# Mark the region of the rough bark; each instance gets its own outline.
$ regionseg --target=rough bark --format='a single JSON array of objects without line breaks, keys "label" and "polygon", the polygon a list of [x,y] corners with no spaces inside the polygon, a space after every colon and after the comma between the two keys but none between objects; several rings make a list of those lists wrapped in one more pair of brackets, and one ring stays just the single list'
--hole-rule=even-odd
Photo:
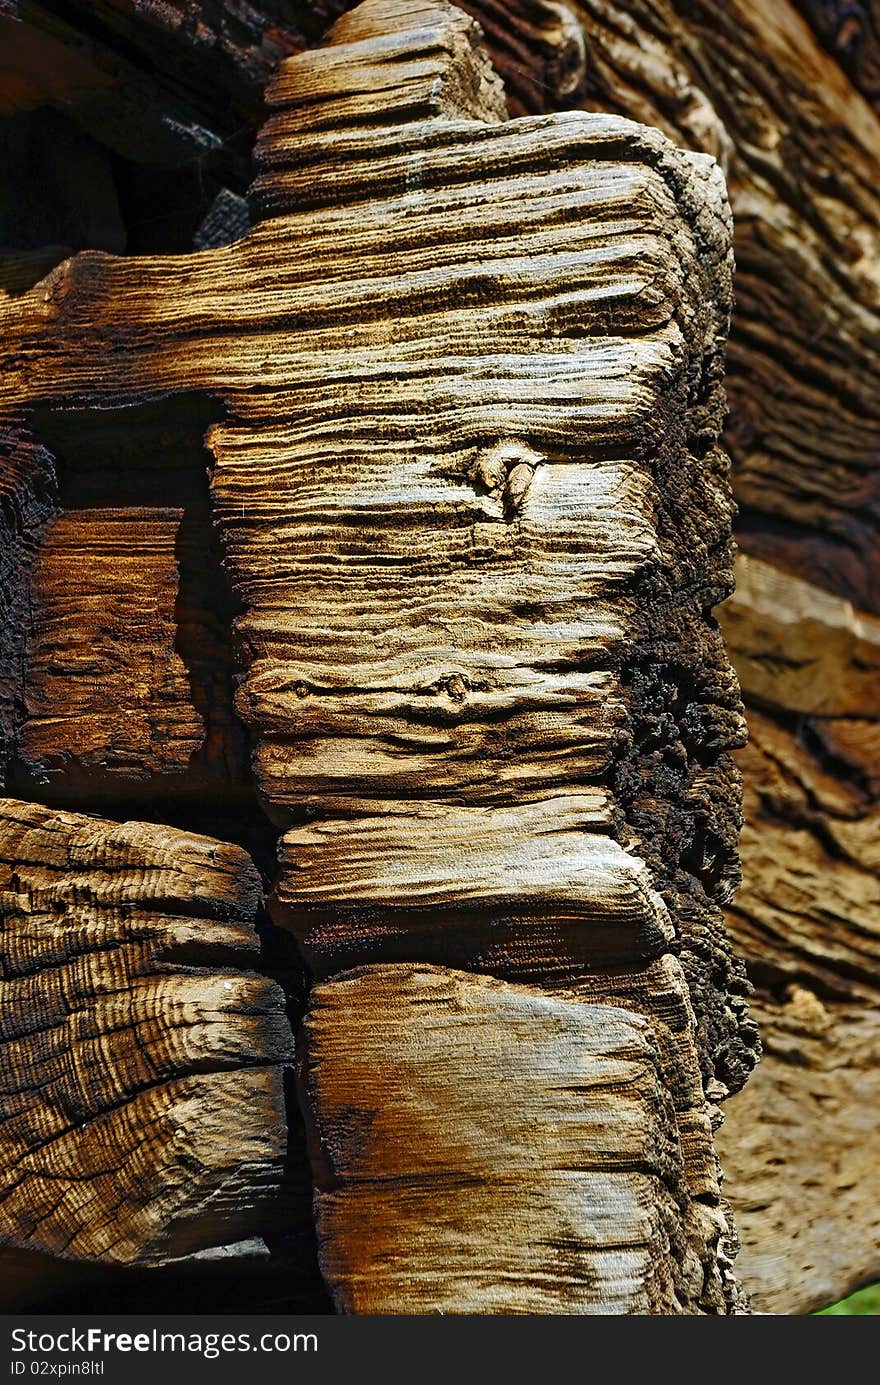
[{"label": "rough bark", "polygon": [[[127,261],[86,253],[58,268],[4,314],[12,366],[4,396],[40,418],[66,411],[74,440],[86,413],[194,390],[221,400],[226,417],[210,429],[213,504],[241,614],[235,624],[248,664],[237,703],[255,738],[255,774],[267,808],[287,831],[274,909],[305,941],[325,980],[316,1001],[332,1016],[349,981],[338,973],[358,963],[378,1036],[394,1050],[398,1012],[434,974],[405,965],[440,960],[442,985],[463,988],[478,1015],[504,995],[524,1014],[569,1016],[556,1061],[576,1088],[584,1052],[607,1053],[611,1069],[630,1043],[659,1151],[638,1196],[657,1201],[622,1286],[619,1260],[596,1247],[590,1286],[566,1272],[548,1299],[528,1255],[493,1299],[495,1311],[597,1311],[727,1312],[737,1305],[710,1131],[711,1103],[742,1083],[754,1059],[754,1036],[719,915],[737,877],[738,786],[729,751],[743,739],[740,700],[710,608],[730,589],[730,491],[717,436],[723,411],[722,352],[730,305],[730,228],[722,181],[712,160],[678,151],[663,136],[614,117],[581,112],[509,122],[501,88],[465,16],[446,5],[370,0],[336,26],[329,46],[285,63],[271,89],[252,199],[259,223],[244,241],[199,256]],[[506,1149],[472,1234],[486,1247],[502,1244],[510,1216]],[[339,1307],[351,1307],[354,1279],[340,1269],[351,1214],[326,1233],[324,1264]],[[309,1109],[315,1151],[334,1128],[333,1079],[309,1049],[328,1096]],[[475,1286],[446,1287],[435,1257],[426,1297],[468,1308],[481,1301]],[[453,1128],[444,1130],[435,1153],[448,1184],[459,1176]],[[571,1239],[567,1211],[549,1200],[544,1238]],[[619,1077],[607,1100],[621,1114],[621,1161],[630,1100]],[[399,1222],[399,1255],[416,1265],[418,1235]],[[376,1284],[371,1304],[394,1308],[394,1279]],[[598,1215],[615,1201],[600,1178],[589,1201]],[[445,971],[449,964],[506,979],[467,979]],[[400,1159],[413,1159],[412,1131],[399,1130]],[[488,1092],[494,1072],[479,1059],[474,1075]],[[528,1106],[544,1078],[536,1069],[522,1098]],[[466,880],[449,844],[468,847]],[[441,1026],[435,1043],[460,1042]]]}]

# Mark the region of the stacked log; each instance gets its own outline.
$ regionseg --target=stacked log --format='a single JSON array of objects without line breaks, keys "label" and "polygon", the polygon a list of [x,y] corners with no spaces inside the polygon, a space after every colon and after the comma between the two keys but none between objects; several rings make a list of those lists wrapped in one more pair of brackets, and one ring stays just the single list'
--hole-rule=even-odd
[{"label": "stacked log", "polygon": [[[358,1311],[730,1312],[739,1305],[711,1135],[714,1102],[745,1080],[756,1042],[719,914],[735,883],[739,794],[730,752],[744,737],[739,695],[710,609],[731,589],[727,461],[716,442],[723,413],[722,354],[730,306],[730,222],[716,165],[620,118],[578,112],[508,122],[503,93],[470,20],[447,4],[370,0],[335,26],[328,46],[285,63],[270,90],[252,200],[258,222],[246,240],[196,256],[134,261],[83,253],[18,298],[5,317],[15,368],[5,388],[36,419],[63,415],[80,453],[88,414],[194,390],[221,401],[225,417],[209,429],[212,505],[239,613],[234,624],[247,666],[236,703],[254,738],[254,773],[266,809],[285,832],[272,911],[300,937],[318,977],[305,1030],[306,1091],[323,1267],[339,1308]],[[425,1222],[407,1192],[424,1174],[454,1208],[462,1181],[477,1184],[469,1249],[453,1253],[449,1218]],[[348,1007],[355,1002],[370,1035],[369,1073],[406,1067],[411,1117],[394,1085],[373,1092],[367,1081]],[[497,1122],[500,1074],[517,1074],[516,1114],[490,1158],[482,1137]],[[480,1093],[465,1133],[430,1112],[457,1086]],[[54,521],[36,591],[50,591],[63,533]],[[570,1148],[571,1174],[535,1182],[527,1170],[554,1163]],[[507,1270],[474,1277],[470,1261],[491,1248]],[[381,1146],[351,1133],[383,1116]],[[434,1168],[419,1173],[422,1142],[433,1145]]]}]

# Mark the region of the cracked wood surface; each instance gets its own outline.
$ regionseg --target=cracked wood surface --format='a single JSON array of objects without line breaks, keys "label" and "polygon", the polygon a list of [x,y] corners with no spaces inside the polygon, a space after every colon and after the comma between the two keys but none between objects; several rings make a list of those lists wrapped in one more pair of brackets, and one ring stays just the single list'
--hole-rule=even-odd
[{"label": "cracked wood surface", "polygon": [[88,1264],[149,1267],[260,1239],[277,1213],[288,1140],[282,1075],[294,1054],[282,988],[257,973],[259,945],[253,922],[261,892],[258,874],[244,850],[152,823],[116,823],[6,798],[0,802],[0,1006],[0,1076],[4,1161],[0,1192],[0,1243],[5,1264],[27,1265],[27,1257],[53,1256]]},{"label": "cracked wood surface", "polygon": [[880,597],[876,556],[878,505],[876,438],[880,420],[880,291],[878,283],[880,120],[789,0],[733,0],[721,7],[708,0],[573,0],[571,7],[583,25],[589,72],[583,103],[654,124],[679,143],[714,153],[725,164],[735,225],[736,300],[726,367],[731,417],[724,436],[733,461],[734,490],[741,509],[737,539],[748,552],[829,589],[876,614]]},{"label": "cracked wood surface", "polygon": [[[626,120],[579,112],[507,123],[502,91],[466,19],[449,6],[370,0],[336,26],[329,46],[285,64],[271,90],[253,194],[259,222],[244,242],[197,256],[127,262],[87,253],[61,266],[3,312],[13,370],[3,389],[17,407],[90,410],[199,390],[221,401],[226,417],[210,429],[213,505],[241,614],[235,625],[249,663],[237,703],[255,738],[255,772],[265,803],[287,835],[275,908],[302,938],[325,912],[322,995],[332,1009],[347,984],[341,968],[362,964],[376,1027],[391,1042],[398,986],[432,934],[464,965],[518,978],[510,993],[531,1013],[529,982],[594,1044],[614,1051],[624,991],[639,1034],[653,1027],[661,1059],[644,1064],[644,1097],[672,1154],[651,1175],[665,1185],[624,1292],[612,1257],[597,1256],[589,1287],[564,1274],[546,1298],[527,1254],[497,1291],[494,1312],[645,1306],[660,1312],[728,1312],[738,1304],[710,1140],[710,1103],[742,1083],[754,1059],[754,1036],[718,912],[737,878],[738,786],[730,755],[744,733],[738,692],[710,611],[731,586],[727,461],[715,444],[723,411],[722,351],[730,305],[730,223],[718,168]],[[477,830],[482,875],[464,914],[437,906],[457,890],[437,837],[464,842]],[[484,1244],[497,1244],[508,1210],[504,1149],[479,1225]],[[352,1279],[333,1267],[345,1241],[346,1210],[322,1253],[338,1306],[351,1307]],[[683,965],[660,989],[619,982],[633,965],[659,967],[674,946]],[[410,1131],[389,1114],[389,1168],[414,1158]],[[364,915],[352,919],[333,882],[363,872]],[[378,875],[369,841],[401,843],[399,874]],[[315,1060],[328,1092],[308,1114],[332,1122],[334,1069]],[[502,991],[486,976],[465,982],[478,1012]],[[600,1225],[615,1195],[598,1183],[586,1215]],[[400,1254],[416,1264],[419,1232],[399,1225]],[[479,1286],[461,1281],[454,1301],[461,1312],[480,1302]],[[446,1129],[436,1155],[451,1179],[457,1160]],[[373,1303],[394,1309],[394,1280],[375,1284]],[[438,1022],[430,990],[421,1008],[426,1043]],[[591,998],[553,997],[576,976]],[[435,1299],[443,1296],[444,1258],[432,1260]],[[560,1048],[559,1060],[577,1082],[576,1050]],[[381,917],[392,894],[398,918],[391,932]]]},{"label": "cracked wood surface", "polygon": [[[400,965],[363,967],[316,987],[305,1027],[305,1092],[313,1116],[317,1222],[325,1273],[349,1312],[459,1312],[556,1313],[561,1310],[590,1314],[678,1314],[723,1301],[727,1259],[718,1247],[728,1231],[720,1201],[697,1066],[690,1073],[703,1140],[700,1149],[675,1108],[675,1088],[664,1065],[664,1045],[651,1021],[629,1009],[441,968]],[[668,958],[665,979],[689,1011],[681,970]],[[653,976],[644,991],[661,990]]]},{"label": "cracked wood surface", "polygon": [[[726,430],[739,509],[738,593],[719,613],[748,704],[751,744],[739,757],[745,780],[744,881],[727,923],[762,992],[759,1011],[772,1051],[746,1095],[729,1104],[720,1138],[743,1239],[742,1276],[758,1310],[806,1312],[880,1275],[874,1208],[878,1200],[877,1161],[865,1156],[865,1122],[876,1121],[876,1100],[867,1074],[870,1032],[877,985],[878,757],[877,561],[878,299],[876,267],[880,256],[875,8],[872,4],[743,0],[720,7],[697,0],[576,0],[569,7],[582,23],[587,66],[578,102],[655,124],[682,145],[715,153],[725,165],[734,215],[737,269],[727,379],[731,415]],[[775,1053],[777,1029],[786,1033],[789,987],[817,996],[832,1018],[819,1040],[785,1041],[786,1062]],[[779,1103],[782,1150],[779,1163],[763,1163],[771,1136],[754,1124]],[[815,1094],[837,1081],[836,1120],[817,1120]],[[847,1186],[836,1170],[858,1171]]]}]

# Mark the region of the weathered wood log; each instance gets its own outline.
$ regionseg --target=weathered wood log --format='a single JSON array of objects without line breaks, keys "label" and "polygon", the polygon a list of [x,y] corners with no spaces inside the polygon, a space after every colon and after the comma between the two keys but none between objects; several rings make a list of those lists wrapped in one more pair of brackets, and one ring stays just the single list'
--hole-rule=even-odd
[{"label": "weathered wood log", "polygon": [[18,1275],[48,1255],[82,1268],[98,1265],[153,1267],[213,1256],[257,1257],[281,1207],[288,1138],[283,1073],[294,1055],[282,989],[256,973],[259,946],[253,923],[261,893],[258,874],[244,851],[222,843],[149,823],[115,823],[5,798],[0,804],[0,1007],[0,1076],[4,1157],[0,1195],[0,1241],[4,1263],[17,1267],[5,1291],[16,1301]]},{"label": "weathered wood log", "polygon": [[[680,319],[696,328],[694,365],[681,364],[695,416],[674,442],[667,370],[636,369],[646,401],[590,395],[578,413],[543,386],[540,412],[505,380],[470,415],[467,377],[452,391],[448,353],[442,382],[419,361],[418,413],[410,380],[415,361],[398,384],[386,345],[380,401],[361,383],[335,400],[326,385],[303,443],[290,437],[287,467],[296,486],[263,515],[294,549],[287,587],[267,586],[264,532],[239,520],[257,505],[253,436],[221,425],[212,432],[218,512],[247,612],[240,626],[260,629],[261,650],[240,695],[241,711],[270,746],[256,758],[266,798],[322,820],[287,832],[273,910],[300,935],[321,975],[362,963],[436,960],[546,984],[570,981],[587,967],[631,964],[663,951],[666,911],[637,857],[669,867],[677,839],[684,862],[662,879],[688,962],[716,1093],[742,1080],[751,1048],[732,996],[726,1019],[704,987],[706,952],[724,966],[707,896],[725,894],[733,864],[721,815],[735,806],[724,751],[738,736],[737,700],[703,609],[722,593],[727,561],[724,474],[689,459],[694,423],[708,449],[719,403],[713,361],[726,312],[722,240],[703,220],[687,254],[690,273],[663,272],[666,283],[702,283],[721,311],[702,326],[697,302]],[[329,1058],[343,1046],[348,980],[319,987],[315,1001],[329,1016],[306,1052],[316,1071],[309,1104],[319,1151],[341,1139],[343,1151],[319,1194],[325,1270],[341,1307],[377,1311],[403,1301],[412,1312],[443,1303],[463,1311],[571,1311],[651,1304],[655,1311],[720,1311],[732,1302],[719,1237],[717,1182],[712,1236],[695,1233],[685,1252],[700,1269],[686,1291],[676,1281],[668,1227],[658,1288],[645,1281],[622,1292],[610,1260],[597,1253],[589,1291],[573,1270],[537,1292],[527,1248],[509,1243],[508,1283],[485,1290],[457,1269],[446,1230],[413,1226],[408,1200],[423,1138],[437,1151],[435,1199],[462,1181],[453,1136],[388,1120],[387,1188],[373,1206],[396,1210],[392,1269],[379,1230],[365,1237],[363,1180],[381,1176],[360,1164],[360,1137],[338,1132],[335,1109],[350,1110],[354,1097]],[[265,212],[361,202],[376,188],[437,194],[443,172],[469,160],[471,184],[492,172],[492,142],[438,129],[429,146],[383,124],[383,152],[365,126],[370,100],[358,65],[378,64],[383,49],[368,45],[377,8],[362,6],[333,30],[331,47],[286,63],[269,96],[281,108],[258,146],[257,206]],[[498,378],[501,346],[534,390],[542,375],[513,348],[519,326],[497,291],[530,275],[532,262],[485,264],[480,278],[498,287],[492,308],[494,360],[468,362],[471,377]],[[596,305],[573,293],[589,264],[569,225],[555,241],[556,300],[587,315],[593,335],[578,353],[601,391]],[[379,1046],[366,1066],[394,1066],[398,971],[367,969],[361,992]],[[498,1150],[496,1182],[475,1219],[481,1244],[517,1213],[505,1182],[509,1156]],[[629,360],[666,335],[672,317],[651,308],[640,332],[619,289],[610,339],[627,323]],[[577,169],[593,238],[604,216],[608,170],[594,144],[593,163]],[[467,245],[486,227],[482,203],[470,187],[446,202],[467,227],[470,207],[481,208]],[[415,979],[409,1003],[422,1019],[416,1047],[441,1019]],[[671,821],[689,790],[713,842],[708,852],[695,824]],[[527,166],[518,194],[537,223],[543,180]],[[699,201],[685,165],[674,183],[685,226]],[[604,468],[600,449],[612,431],[636,466]],[[476,1055],[466,1079],[483,1093],[498,1081]],[[401,51],[393,54],[405,113],[425,98],[400,80]],[[366,1086],[363,1119],[396,1103]],[[629,168],[615,166],[626,179],[630,226],[641,204]],[[416,203],[400,230],[420,253]],[[701,573],[695,573],[696,507],[702,501]],[[436,312],[440,351],[458,324]],[[462,277],[461,253],[449,237],[442,256]],[[436,1065],[456,1063],[441,1028]],[[640,623],[647,611],[663,633],[663,649]],[[606,838],[628,820],[627,853]],[[644,545],[660,510],[665,543]],[[469,313],[469,342],[480,341],[479,307]],[[693,1174],[714,1183],[705,1148]],[[380,463],[366,444],[383,433],[388,440]],[[512,126],[525,155],[532,121]],[[666,661],[677,670],[675,693],[663,687]],[[667,424],[663,442],[650,436],[652,416]],[[377,259],[388,313],[392,281]],[[564,630],[548,629],[553,610],[564,614]],[[593,132],[576,119],[582,151]],[[628,560],[624,525],[636,514]],[[642,255],[657,218],[646,215]],[[462,525],[479,523],[480,549]],[[700,713],[686,711],[695,682]],[[665,195],[651,178],[650,206]],[[650,838],[666,816],[663,845]],[[504,402],[506,429],[491,417]],[[602,1024],[601,1005],[583,1023]],[[324,480],[331,447],[338,464]]]},{"label": "weathered wood log", "polygon": [[[702,1116],[703,1150],[682,1144],[657,1031],[629,1010],[441,968],[365,967],[316,987],[306,1026],[306,1092],[316,1129],[316,1212],[325,1274],[348,1311],[515,1313],[680,1313],[723,1304],[724,1234],[708,1124]],[[697,1203],[685,1169],[702,1172]],[[699,1109],[705,1105],[694,1066]],[[687,996],[679,970],[672,981]]]},{"label": "weathered wood log", "polygon": [[[795,984],[866,1007],[861,1024],[868,1026],[876,992],[877,759],[880,694],[872,617],[877,611],[878,302],[875,269],[880,247],[877,201],[880,123],[809,29],[804,15],[875,106],[876,27],[871,5],[778,0],[772,7],[746,0],[719,7],[696,0],[576,0],[587,52],[583,103],[656,124],[683,145],[715,152],[727,168],[736,229],[736,302],[728,361],[730,417],[726,435],[740,507],[741,587],[723,621],[750,708],[753,746],[743,754],[746,825],[742,848],[745,884],[728,922],[757,982],[777,988]],[[722,1141],[743,1184],[744,1277],[758,1308],[798,1312],[843,1294],[880,1269],[870,1215],[857,1212],[877,1202],[876,1162],[863,1161],[856,1200],[840,1196],[831,1173],[799,1204],[779,1192],[781,1212],[750,1213],[750,1189],[764,1177],[745,1157],[759,1148],[749,1126],[757,1110],[773,1110],[775,1082],[793,1128],[791,1068],[770,1060],[753,1095],[729,1106]],[[804,1139],[788,1145],[786,1175],[796,1187],[816,1181],[812,1047],[806,1044],[801,1092]],[[825,1126],[823,1150],[831,1168],[838,1129],[842,1162],[858,1142],[863,1111],[841,1109],[841,1119]],[[842,1020],[840,1092],[857,1093],[862,1077]],[[841,1255],[805,1263],[797,1238],[841,1246]],[[773,1042],[780,995],[761,999]]]},{"label": "weathered wood log", "polygon": [[115,413],[50,416],[39,421],[40,438],[49,443],[62,473],[57,508],[44,530],[29,576],[26,669],[11,778],[17,792],[68,806],[163,802],[166,811],[184,802],[202,804],[209,794],[215,809],[237,805],[249,797],[248,746],[232,707],[236,659],[230,629],[234,608],[211,520],[205,457],[200,438],[212,411],[184,397],[176,403],[125,411],[123,425]]},{"label": "weathered wood log", "polygon": [[[874,867],[876,840],[878,700],[868,617],[828,600],[829,589],[876,610],[870,556],[875,539],[876,326],[870,267],[879,243],[870,187],[876,183],[877,127],[795,12],[798,7],[828,44],[832,24],[844,64],[868,97],[872,96],[870,6],[847,5],[845,16],[822,2],[776,3],[770,27],[765,6],[741,2],[720,16],[703,4],[498,4],[479,0],[467,7],[481,19],[512,110],[551,110],[580,99],[658,124],[675,140],[716,153],[727,162],[737,219],[741,322],[734,317],[730,438],[743,512],[740,539],[752,555],[742,562],[740,592],[723,622],[747,696],[753,703],[754,744],[743,763],[747,779],[746,890],[729,923],[740,935],[757,981],[776,988],[794,983],[818,988],[827,1007],[875,985]],[[853,1239],[860,1219],[844,1209],[839,1245],[852,1246],[852,1272],[839,1260],[834,1286],[819,1266],[784,1259],[775,1218],[744,1215],[746,1264],[761,1264],[755,1304],[785,1311],[784,1283],[799,1286],[791,1312],[846,1290],[872,1263],[869,1231],[859,1254]],[[141,52],[151,51],[150,25],[176,23],[171,7],[127,6],[119,2],[102,10],[105,42],[118,23],[138,27]],[[192,74],[222,29],[222,16],[197,32],[175,28],[175,52],[186,51]],[[826,1237],[846,1199],[814,1193],[806,1228],[822,1223]],[[322,35],[326,12],[303,3],[293,44],[312,43]],[[308,944],[332,949],[331,923],[312,909]],[[373,841],[396,824],[361,818]],[[736,1150],[737,1109],[732,1105],[724,1138]],[[312,836],[318,826],[301,838],[298,848],[314,859]],[[374,704],[369,715],[388,725],[389,709]],[[866,1168],[861,1193],[867,1204],[874,1197]],[[254,55],[268,52],[274,37],[251,48]],[[768,1085],[780,1069],[771,1062],[762,1079]],[[772,1018],[777,1003],[768,992],[763,1002]],[[598,822],[587,802],[580,805],[589,822]],[[271,713],[284,722],[280,697]],[[471,905],[464,935],[476,921]]]},{"label": "weathered wood log", "polygon": [[[611,1252],[587,1297],[569,1275],[552,1296],[554,1311],[649,1306],[653,1312],[728,1312],[737,1305],[709,1130],[711,1102],[742,1083],[754,1059],[754,1036],[718,912],[737,878],[738,787],[729,753],[744,733],[739,698],[710,610],[731,585],[727,462],[715,444],[724,407],[721,360],[730,302],[730,227],[716,165],[624,120],[579,112],[507,123],[503,95],[469,21],[446,4],[371,0],[335,26],[330,46],[286,63],[268,96],[274,112],[261,135],[254,203],[260,222],[245,241],[197,256],[128,262],[86,253],[61,267],[5,312],[12,366],[4,398],[31,411],[105,409],[193,389],[221,398],[228,417],[210,429],[213,501],[242,614],[235,623],[249,661],[238,704],[256,739],[256,776],[266,804],[288,833],[276,909],[309,943],[328,977],[355,963],[390,962],[395,984],[376,990],[373,1022],[392,1044],[395,985],[435,945],[460,965],[518,979],[516,987],[440,978],[535,1009],[522,982],[549,988],[538,1015],[560,1003],[587,1047],[614,1055],[621,1030],[655,1038],[659,1061],[640,1045],[645,1095],[664,1154],[642,1189],[660,1197],[625,1291]],[[531,1311],[548,1304],[530,1256],[492,1300],[496,1310]],[[503,1166],[474,1234],[487,1246],[501,1239],[509,1212]],[[630,976],[633,964],[655,975],[674,946],[684,964],[657,989]],[[437,1261],[428,1298],[468,1308],[470,1289],[445,1290]],[[350,1282],[324,1259],[339,1306],[350,1307]],[[468,840],[476,846],[466,880],[447,853]],[[456,1179],[453,1131],[436,1148],[447,1178]],[[395,1281],[375,1285],[373,1306],[394,1307]],[[570,1239],[561,1208],[548,1205],[548,1230]],[[558,1059],[577,1086],[579,1041]],[[399,1225],[400,1256],[416,1265],[412,1235]],[[330,1007],[344,980],[323,983]],[[578,982],[579,1000],[550,991]],[[323,911],[327,936],[310,940]]]},{"label": "weathered wood log", "polygon": [[876,1055],[878,1041],[876,1011],[880,966],[880,758],[880,624],[838,597],[753,558],[739,557],[737,595],[721,610],[722,622],[747,695],[756,703],[749,716],[750,742],[740,758],[744,779],[743,884],[728,912],[728,925],[761,991],[757,1009],[766,1051],[752,1088],[729,1107],[719,1141],[743,1245],[741,1272],[757,1309],[773,1312],[809,1312],[880,1274],[876,1218],[878,1191]]}]

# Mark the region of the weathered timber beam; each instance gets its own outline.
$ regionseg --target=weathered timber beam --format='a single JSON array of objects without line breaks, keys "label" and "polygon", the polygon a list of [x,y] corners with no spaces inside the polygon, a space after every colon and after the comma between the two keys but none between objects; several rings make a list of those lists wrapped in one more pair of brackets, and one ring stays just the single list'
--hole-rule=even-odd
[{"label": "weathered timber beam", "polygon": [[16,793],[72,808],[161,803],[164,813],[186,806],[230,811],[252,801],[245,734],[233,712],[233,682],[237,665],[230,629],[234,606],[211,517],[203,434],[215,412],[207,402],[183,395],[150,408],[49,413],[32,424],[50,449],[60,475],[56,507],[42,530],[27,576],[28,597],[23,682],[8,779]]},{"label": "weathered timber beam", "polygon": [[[704,300],[666,309],[620,294],[603,323],[582,286],[589,259],[572,218],[551,242],[544,229],[567,193],[553,157],[556,132],[582,131],[579,205],[589,205],[591,237],[612,236],[609,168],[580,118],[541,123],[542,149],[530,160],[531,120],[500,128],[521,179],[499,187],[491,140],[457,130],[455,151],[410,125],[369,129],[370,98],[356,62],[379,64],[383,49],[366,45],[380,8],[365,5],[335,27],[329,47],[285,64],[268,96],[277,113],[259,141],[255,204],[268,216],[310,206],[314,216],[395,193],[397,218],[380,202],[378,233],[399,225],[398,273],[426,249],[417,218],[432,226],[429,192],[448,216],[440,259],[468,283],[460,246],[486,240],[485,184],[493,177],[493,210],[518,188],[522,237],[531,232],[530,258],[501,243],[464,326],[448,308],[415,359],[390,369],[394,338],[386,337],[380,393],[361,378],[334,401],[325,383],[303,440],[289,439],[290,489],[265,518],[295,549],[286,587],[267,584],[264,532],[239,520],[257,504],[255,450],[241,430],[214,429],[218,515],[261,648],[238,701],[259,739],[256,764],[267,801],[309,821],[286,832],[272,913],[296,932],[321,977],[306,1024],[307,1093],[323,1265],[339,1306],[355,1311],[655,1311],[724,1311],[734,1301],[698,1056],[701,1049],[713,1097],[742,1080],[752,1054],[709,901],[730,887],[733,836],[721,821],[736,800],[724,750],[739,737],[738,701],[704,610],[726,589],[729,515],[722,458],[705,465],[718,417],[717,358],[726,310],[725,229],[705,218],[712,199],[698,163],[671,174],[682,238],[659,244],[654,177],[645,203],[624,166],[629,226],[646,207],[640,254],[667,262],[661,283],[703,287]],[[680,941],[687,962],[662,993],[634,986],[629,1003],[691,1075],[662,1120],[678,1214],[632,1221],[652,1182],[616,1193],[611,1152],[581,1203],[535,1178],[542,1229],[514,1235],[512,1224],[529,1216],[514,1138],[498,1142],[479,1177],[471,1160],[484,1138],[477,1130],[465,1150],[430,1117],[444,1102],[432,1082],[479,1092],[485,1129],[497,1126],[499,1064],[511,1080],[531,1052],[532,1034],[494,1061],[474,1045],[500,995],[514,1014],[563,1017],[582,1037],[555,1055],[574,1083],[589,1032],[600,1046],[620,1020],[611,976],[649,965]],[[682,373],[636,365],[636,397],[621,382],[603,408],[604,356],[625,334],[630,361],[677,323]],[[532,334],[539,301],[580,357],[582,394],[556,345],[537,348]],[[617,1204],[626,1254],[604,1253],[589,1231]],[[514,986],[417,966],[425,961],[494,973]],[[703,966],[720,960],[727,998],[713,1001]],[[533,274],[537,255],[544,275],[527,308],[516,286]],[[473,1275],[475,1253],[492,1265],[501,1244],[506,1274]],[[562,1219],[580,1254],[553,1259]],[[401,81],[394,101],[403,115],[424,99]],[[382,1084],[405,1063],[407,1105]],[[369,265],[389,296],[392,277],[370,243]],[[351,1008],[374,1037],[365,1063]],[[602,1109],[627,1117],[612,1079]],[[670,1035],[670,993],[687,1019]],[[591,976],[595,1006],[569,989]],[[468,345],[466,362],[451,357],[448,340]],[[483,314],[495,331],[479,357]],[[437,1156],[433,1172],[421,1167],[425,1147]],[[543,1132],[526,1158],[542,1162]],[[472,1207],[460,1187],[477,1181]]]},{"label": "weathered timber beam", "polygon": [[656,125],[682,144],[714,153],[725,161],[735,224],[736,302],[726,369],[731,416],[725,439],[732,456],[735,493],[741,508],[737,538],[745,550],[826,587],[868,611],[880,611],[876,547],[880,494],[875,447],[880,423],[880,292],[876,273],[880,228],[880,121],[789,0],[734,0],[720,7],[711,0],[576,0],[589,55],[586,103]]},{"label": "weathered timber beam", "polygon": [[[543,1252],[511,1247],[511,1273],[492,1296],[493,1311],[730,1312],[737,1304],[709,1129],[714,1101],[742,1083],[754,1060],[754,1034],[718,910],[737,880],[738,785],[729,751],[743,739],[742,705],[710,608],[730,589],[730,493],[717,433],[723,413],[722,352],[730,304],[730,222],[718,167],[625,120],[580,112],[508,122],[502,92],[469,21],[453,7],[410,0],[370,0],[336,25],[329,46],[285,63],[271,89],[252,200],[260,220],[247,239],[219,252],[128,262],[86,253],[58,268],[4,312],[10,363],[0,403],[32,411],[106,409],[196,389],[222,402],[226,417],[210,429],[213,507],[242,614],[235,623],[249,662],[238,703],[255,739],[255,772],[267,808],[287,831],[274,904],[327,976],[314,1000],[332,1015],[354,964],[391,1053],[401,986],[432,986],[423,962],[439,959],[444,986],[467,987],[479,1015],[502,991],[523,1014],[564,1014],[577,1040],[556,1055],[577,1087],[590,1052],[620,1054],[622,1027],[640,1037],[645,1101],[663,1098],[654,1133],[664,1148],[639,1196],[658,1191],[623,1292],[609,1227],[585,1276],[587,1221],[578,1221],[574,1262],[547,1292],[534,1272]],[[485,1311],[487,1299],[437,1250],[420,1300]],[[510,1215],[507,1155],[500,1149],[475,1236],[496,1246]],[[339,1307],[354,1307],[352,1280],[336,1268],[346,1232],[328,1231],[323,1264]],[[307,1101],[316,1167],[335,1119]],[[394,1176],[399,1263],[418,1266]],[[458,1043],[425,997],[424,1041]],[[394,1311],[399,1280],[375,1284],[371,1307]],[[454,1183],[459,1159],[449,1129],[436,1157]],[[567,1215],[550,1201],[548,1230],[569,1238]],[[306,1047],[332,1102],[333,1068]],[[400,1159],[413,1160],[412,1132],[400,1127]],[[619,1084],[608,1092],[608,1111],[626,1102]],[[611,1206],[601,1179],[590,1206]],[[492,975],[460,980],[448,965]],[[467,871],[448,859],[468,845]],[[644,1054],[650,1030],[661,1061]]]},{"label": "weathered timber beam", "polygon": [[[669,1030],[621,1006],[507,983],[444,968],[398,965],[362,967],[316,987],[305,1031],[305,1092],[314,1123],[317,1224],[325,1274],[347,1311],[534,1313],[681,1313],[724,1302],[722,1245],[728,1229],[723,1217],[698,1072],[694,1066],[696,1109],[676,1108],[668,1068]],[[689,1010],[679,971],[661,976],[631,978],[645,987],[642,1000],[670,989]],[[683,1115],[696,1116],[697,1129],[688,1130]]]}]

